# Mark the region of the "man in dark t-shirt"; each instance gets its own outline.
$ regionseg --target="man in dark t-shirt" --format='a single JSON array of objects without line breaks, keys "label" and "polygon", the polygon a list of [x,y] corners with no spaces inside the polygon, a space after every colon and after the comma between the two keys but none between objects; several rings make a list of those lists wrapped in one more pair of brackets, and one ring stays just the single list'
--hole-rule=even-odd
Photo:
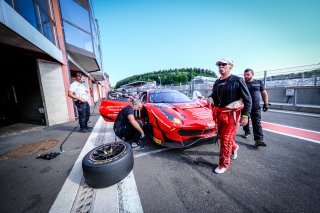
[{"label": "man in dark t-shirt", "polygon": [[[264,103],[263,107],[263,111],[267,111],[269,106],[268,101],[268,95],[265,89],[265,87],[262,81],[260,80],[255,80],[254,77],[254,72],[253,70],[248,68],[244,72],[244,78],[252,99],[252,107],[251,111],[250,116],[252,123],[254,138],[256,147],[257,146],[266,146],[265,142],[263,140],[263,133],[261,125],[261,116],[260,97],[260,93]],[[251,134],[250,131],[249,124],[243,126],[244,133],[244,137],[246,138]]]},{"label": "man in dark t-shirt", "polygon": [[[137,146],[136,142],[138,142],[140,138],[144,138],[144,132],[142,128],[142,122],[140,121],[135,120],[134,114],[134,110],[140,110],[143,106],[141,100],[137,99],[134,99],[131,104],[131,105],[127,106],[120,111],[114,123],[114,127],[113,128],[116,135],[117,136],[122,139],[128,142],[131,142],[132,147],[136,147]],[[141,144],[138,145],[142,146]]]}]

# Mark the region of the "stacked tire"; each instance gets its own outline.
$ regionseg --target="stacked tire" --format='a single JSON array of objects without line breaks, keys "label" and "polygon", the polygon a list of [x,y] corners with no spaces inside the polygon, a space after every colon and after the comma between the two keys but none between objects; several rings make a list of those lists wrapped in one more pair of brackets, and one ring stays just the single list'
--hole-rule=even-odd
[{"label": "stacked tire", "polygon": [[134,162],[133,156],[133,152],[130,144],[123,142],[115,142],[101,145],[88,152],[83,159],[82,164],[84,178],[89,187],[96,188],[104,188],[110,186],[119,182],[123,179],[130,173],[133,168]]}]

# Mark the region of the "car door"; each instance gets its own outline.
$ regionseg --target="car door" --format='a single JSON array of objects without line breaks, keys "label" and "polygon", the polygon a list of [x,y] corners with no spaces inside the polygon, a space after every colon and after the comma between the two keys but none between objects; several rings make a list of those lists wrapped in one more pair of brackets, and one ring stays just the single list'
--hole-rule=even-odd
[{"label": "car door", "polygon": [[103,100],[100,106],[99,111],[104,120],[108,122],[113,122],[115,121],[118,114],[123,108],[131,104],[131,102],[125,101],[113,100],[109,100],[109,99],[107,100]]}]

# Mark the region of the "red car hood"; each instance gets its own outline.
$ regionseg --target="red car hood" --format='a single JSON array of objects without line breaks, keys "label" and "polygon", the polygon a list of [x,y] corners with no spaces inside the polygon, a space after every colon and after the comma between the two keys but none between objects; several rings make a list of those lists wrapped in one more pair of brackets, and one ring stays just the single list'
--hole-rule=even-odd
[{"label": "red car hood", "polygon": [[193,118],[197,119],[204,120],[212,119],[212,115],[209,109],[205,108],[198,104],[193,102],[194,103],[182,103],[172,104],[172,108],[178,112],[182,114],[187,116],[189,118]]},{"label": "red car hood", "polygon": [[198,104],[193,102],[189,103],[178,103],[172,104],[172,106],[177,107],[181,109],[186,109],[195,108],[202,107]]}]

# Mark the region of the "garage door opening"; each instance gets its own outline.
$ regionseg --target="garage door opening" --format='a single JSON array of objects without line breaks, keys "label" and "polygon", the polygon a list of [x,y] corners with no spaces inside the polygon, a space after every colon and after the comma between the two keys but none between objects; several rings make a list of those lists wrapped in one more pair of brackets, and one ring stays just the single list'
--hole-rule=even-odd
[{"label": "garage door opening", "polygon": [[22,123],[38,125],[45,125],[45,117],[41,93],[39,83],[36,60],[33,56],[15,51],[11,51],[7,49],[1,49],[1,72],[2,76],[0,86],[0,128],[8,126],[13,124]]}]

